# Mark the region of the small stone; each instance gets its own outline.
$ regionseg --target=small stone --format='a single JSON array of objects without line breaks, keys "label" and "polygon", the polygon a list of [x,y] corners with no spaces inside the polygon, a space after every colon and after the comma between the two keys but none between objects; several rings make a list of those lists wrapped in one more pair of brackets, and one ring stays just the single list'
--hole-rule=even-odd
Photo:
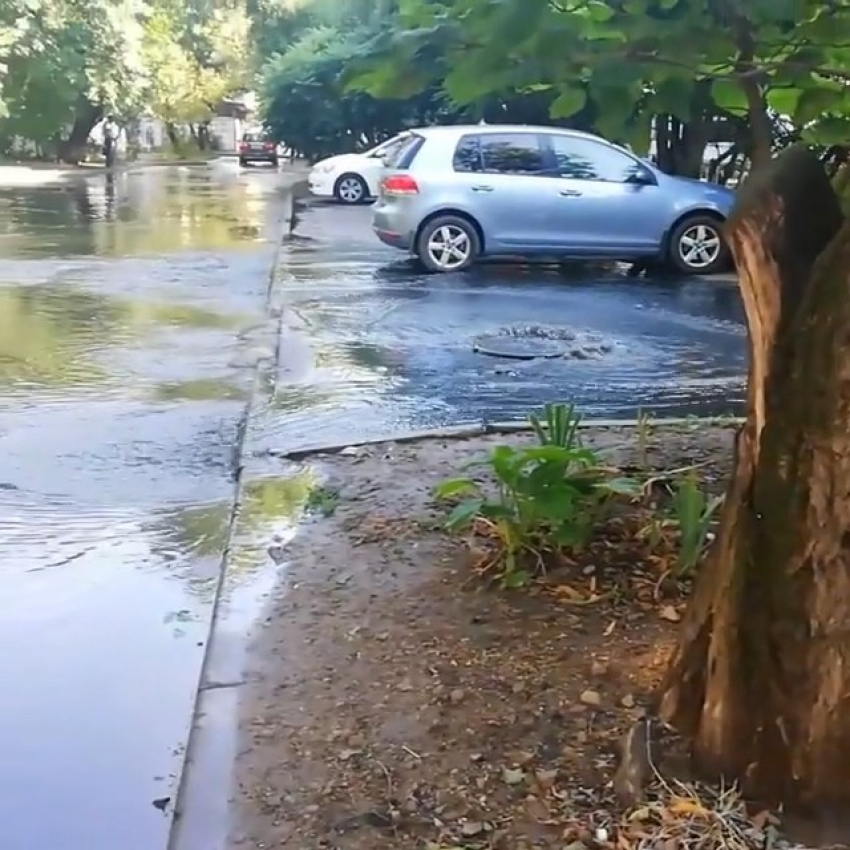
[{"label": "small stone", "polygon": [[451,703],[456,705],[461,703],[465,698],[465,690],[458,688],[453,690],[452,690],[449,696],[449,699]]},{"label": "small stone", "polygon": [[601,696],[597,691],[591,690],[586,690],[581,694],[580,699],[581,703],[588,706],[597,707],[601,705]]},{"label": "small stone", "polygon": [[353,446],[349,446],[344,448],[339,453],[344,456],[356,456],[360,451],[359,447]]},{"label": "small stone", "polygon": [[606,661],[598,659],[594,659],[591,666],[591,674],[595,677],[600,677],[606,675],[609,669],[609,665]]},{"label": "small stone", "polygon": [[673,605],[667,605],[660,610],[659,615],[661,618],[669,622],[676,623],[681,620],[681,615]]},{"label": "small stone", "polygon": [[633,708],[635,705],[635,700],[634,696],[630,694],[627,694],[622,697],[621,701],[621,705],[626,708]]},{"label": "small stone", "polygon": [[361,750],[351,749],[347,749],[342,751],[341,751],[338,757],[340,761],[344,762],[359,754],[360,754]]},{"label": "small stone", "polygon": [[525,751],[519,751],[511,754],[511,759],[518,767],[525,767],[532,763],[535,757],[534,753]]},{"label": "small stone", "polygon": [[576,841],[564,846],[562,850],[587,850],[586,845],[581,841]]},{"label": "small stone", "polygon": [[484,826],[482,823],[474,821],[468,821],[461,826],[461,834],[465,837],[474,837],[484,832]]},{"label": "small stone", "polygon": [[506,784],[513,786],[519,785],[524,782],[526,775],[524,771],[520,769],[503,769],[503,778]]}]

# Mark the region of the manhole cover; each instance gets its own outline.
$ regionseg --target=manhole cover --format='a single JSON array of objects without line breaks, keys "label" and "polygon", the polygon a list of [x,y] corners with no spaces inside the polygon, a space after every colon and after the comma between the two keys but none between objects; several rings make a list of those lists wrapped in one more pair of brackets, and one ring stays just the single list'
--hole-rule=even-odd
[{"label": "manhole cover", "polygon": [[612,351],[614,347],[612,343],[604,341],[600,334],[588,332],[577,332],[564,328],[531,325],[505,328],[490,334],[485,334],[473,339],[473,351],[490,356],[518,360],[551,359],[561,358],[585,360],[598,358]]},{"label": "manhole cover", "polygon": [[564,340],[560,340],[531,335],[492,334],[478,337],[474,340],[473,351],[490,356],[521,360],[528,360],[542,358],[556,358],[561,357],[567,352],[567,345]]}]

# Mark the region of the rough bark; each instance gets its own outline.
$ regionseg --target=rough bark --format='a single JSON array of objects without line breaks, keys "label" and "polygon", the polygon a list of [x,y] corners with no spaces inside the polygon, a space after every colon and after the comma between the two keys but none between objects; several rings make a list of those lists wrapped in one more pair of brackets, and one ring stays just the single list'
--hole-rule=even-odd
[{"label": "rough bark", "polygon": [[699,579],[660,697],[660,715],[692,739],[695,767],[704,774],[739,779],[748,794],[765,801],[817,807],[850,803],[850,575],[850,230],[826,174],[812,153],[794,147],[745,185],[738,209],[729,224],[728,237],[737,264],[750,333],[749,414],[737,437],[735,472],[727,494],[717,540]]}]

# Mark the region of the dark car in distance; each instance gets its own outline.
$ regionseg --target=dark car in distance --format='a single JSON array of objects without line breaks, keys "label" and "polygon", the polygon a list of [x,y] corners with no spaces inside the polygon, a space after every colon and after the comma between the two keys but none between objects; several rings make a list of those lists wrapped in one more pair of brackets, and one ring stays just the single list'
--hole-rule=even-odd
[{"label": "dark car in distance", "polygon": [[239,147],[239,165],[245,167],[250,163],[268,163],[275,167],[279,165],[279,157],[277,144],[264,135],[255,133],[247,133],[243,137]]}]

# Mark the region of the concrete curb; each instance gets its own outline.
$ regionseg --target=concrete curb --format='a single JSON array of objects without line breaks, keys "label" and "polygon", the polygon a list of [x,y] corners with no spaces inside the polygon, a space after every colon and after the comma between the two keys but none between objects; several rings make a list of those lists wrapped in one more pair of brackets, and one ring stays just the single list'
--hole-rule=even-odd
[{"label": "concrete curb", "polygon": [[[195,697],[183,759],[173,792],[172,817],[166,850],[201,850],[196,835],[204,830],[205,813],[204,807],[209,787],[193,768],[215,761],[215,734],[207,731],[204,721],[212,711],[210,704],[210,670],[215,667],[221,649],[216,639],[222,617],[223,598],[230,571],[234,533],[237,527],[245,480],[244,446],[251,418],[257,407],[262,390],[263,362],[259,361],[255,369],[251,390],[238,425],[235,452],[235,468],[230,516],[213,594],[212,609],[198,679],[195,685]],[[273,257],[267,280],[264,309],[270,316],[283,241],[280,237],[275,243]],[[222,850],[227,839],[223,834],[220,838]],[[281,229],[286,230],[289,222],[285,218]],[[202,850],[214,850],[208,846],[204,846]]]},{"label": "concrete curb", "polygon": [[[409,444],[431,440],[462,440],[491,435],[529,433],[534,429],[527,421],[511,421],[454,426],[403,432],[360,441],[319,445],[286,451],[271,451],[268,455],[292,461],[304,460],[313,456],[337,454],[348,448],[362,448],[389,443],[400,444]],[[738,428],[746,419],[738,416],[718,417],[682,417],[652,418],[648,420],[649,427],[682,427],[686,426]],[[642,422],[637,419],[591,419],[580,422],[579,429],[611,430],[621,428],[637,428]]]}]

